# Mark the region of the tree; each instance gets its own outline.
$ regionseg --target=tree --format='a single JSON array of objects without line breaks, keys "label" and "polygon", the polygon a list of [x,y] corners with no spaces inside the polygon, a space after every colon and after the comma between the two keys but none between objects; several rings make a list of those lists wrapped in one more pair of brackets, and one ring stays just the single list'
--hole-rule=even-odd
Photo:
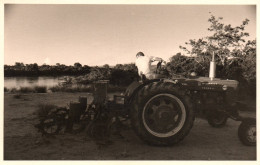
[{"label": "tree", "polygon": [[243,77],[250,81],[255,81],[256,79],[256,40],[251,41],[249,40],[246,44],[244,48],[243,53],[241,53],[242,58],[241,56],[239,59],[243,59],[244,60],[239,60],[241,68],[242,68],[243,72]]},{"label": "tree", "polygon": [[104,68],[109,69],[110,68],[108,64],[104,64],[103,67]]},{"label": "tree", "polygon": [[24,63],[20,62],[15,62],[15,66],[14,66],[16,70],[22,70],[24,67],[25,66]]},{"label": "tree", "polygon": [[243,50],[245,41],[244,37],[250,36],[249,35],[249,33],[244,32],[245,28],[245,27],[249,22],[248,18],[244,20],[241,25],[233,27],[231,24],[226,25],[220,21],[224,18],[220,17],[217,18],[214,16],[212,14],[208,21],[210,24],[208,31],[212,32],[212,35],[198,39],[198,40],[193,39],[188,42],[185,43],[187,47],[181,46],[179,47],[186,52],[187,52],[187,54],[191,56],[195,56],[198,62],[207,60],[208,61],[213,53],[215,54],[217,58],[216,57],[217,62],[224,66],[224,65],[228,64],[228,60],[237,57],[237,54],[236,54],[238,50]]},{"label": "tree", "polygon": [[[250,20],[246,19],[238,26],[233,26],[229,24],[225,24],[220,21],[224,18],[220,17],[216,18],[215,16],[211,15],[208,21],[211,24],[207,30],[212,33],[208,36],[197,39],[190,40],[186,42],[186,46],[180,46],[181,49],[191,57],[194,57],[194,61],[204,67],[204,69],[209,67],[206,67],[209,63],[214,52],[215,58],[217,65],[217,77],[232,79],[238,80],[241,87],[248,93],[248,91],[255,97],[256,81],[256,40],[250,41],[246,41],[245,37],[249,37],[249,33],[245,32],[245,28],[248,24]],[[169,65],[172,66],[172,60]]]},{"label": "tree", "polygon": [[77,68],[81,68],[82,66],[79,62],[75,62],[77,63],[74,63],[74,67]]},{"label": "tree", "polygon": [[184,76],[189,76],[191,72],[195,72],[199,75],[197,76],[204,76],[207,74],[207,70],[208,64],[204,63],[198,63],[195,59],[195,57],[191,57],[185,56],[180,53],[177,53],[177,54],[171,57],[170,62],[167,63],[166,68],[168,72],[171,76],[175,76],[179,75]]},{"label": "tree", "polygon": [[115,64],[117,65],[113,68],[116,69],[123,69],[123,65],[121,64]]}]

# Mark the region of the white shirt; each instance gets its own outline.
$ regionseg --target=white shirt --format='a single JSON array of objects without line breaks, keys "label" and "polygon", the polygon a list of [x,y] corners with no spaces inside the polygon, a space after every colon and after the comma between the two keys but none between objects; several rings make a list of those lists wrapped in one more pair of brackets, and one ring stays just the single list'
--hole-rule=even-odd
[{"label": "white shirt", "polygon": [[153,57],[147,56],[140,56],[136,59],[136,63],[135,63],[138,69],[138,73],[139,75],[144,74],[148,79],[152,73],[151,70],[151,65]]}]

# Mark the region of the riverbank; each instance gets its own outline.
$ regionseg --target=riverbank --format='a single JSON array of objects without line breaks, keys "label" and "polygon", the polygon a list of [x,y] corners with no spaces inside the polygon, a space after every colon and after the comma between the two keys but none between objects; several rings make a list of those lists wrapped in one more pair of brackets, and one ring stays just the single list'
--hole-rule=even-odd
[{"label": "riverbank", "polygon": [[[240,123],[229,119],[226,126],[220,129],[210,127],[206,120],[200,118],[196,118],[194,125],[189,134],[184,140],[175,146],[167,147],[160,147],[150,146],[142,142],[135,134],[127,122],[126,127],[121,133],[123,137],[112,136],[110,145],[98,145],[92,140],[86,138],[86,133],[72,134],[67,133],[47,138],[42,136],[34,126],[38,121],[36,113],[39,105],[46,104],[51,104],[59,106],[66,106],[71,101],[77,101],[79,96],[87,96],[89,103],[93,100],[91,93],[71,93],[57,92],[55,93],[35,93],[23,94],[17,99],[13,93],[4,93],[4,160],[256,160],[256,147],[252,147],[244,146],[239,140],[237,136],[237,129]],[[244,111],[240,113],[245,116],[255,117],[255,112]],[[113,93],[108,96],[112,97]]]},{"label": "riverbank", "polygon": [[[73,92],[71,93],[78,92],[93,92],[93,85],[79,85],[69,86],[58,85],[51,87],[47,88],[46,86],[41,86],[27,87],[13,88],[9,89],[5,87],[4,88],[4,92],[7,93],[14,93],[18,94],[31,93],[45,93],[62,92]],[[107,91],[110,92],[123,92],[125,91],[127,87],[121,86],[108,85]]]}]

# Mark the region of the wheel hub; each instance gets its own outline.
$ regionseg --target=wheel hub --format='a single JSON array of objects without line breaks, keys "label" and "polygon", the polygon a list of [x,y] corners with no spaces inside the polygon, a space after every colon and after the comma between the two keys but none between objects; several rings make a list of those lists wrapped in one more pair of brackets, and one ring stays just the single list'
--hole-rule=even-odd
[{"label": "wheel hub", "polygon": [[255,126],[251,126],[248,131],[248,134],[247,139],[251,142],[256,142],[256,127]]},{"label": "wheel hub", "polygon": [[158,108],[156,112],[158,116],[159,119],[165,120],[170,119],[170,116],[172,116],[173,112],[174,111],[170,109],[172,108],[168,106],[162,106],[158,107]]},{"label": "wheel hub", "polygon": [[185,109],[183,103],[176,97],[172,95],[168,94],[159,94],[150,99],[146,104],[144,108],[145,109],[143,112],[144,124],[148,131],[153,134],[160,137],[166,137],[174,134],[179,130],[181,129],[184,123],[186,115]]}]

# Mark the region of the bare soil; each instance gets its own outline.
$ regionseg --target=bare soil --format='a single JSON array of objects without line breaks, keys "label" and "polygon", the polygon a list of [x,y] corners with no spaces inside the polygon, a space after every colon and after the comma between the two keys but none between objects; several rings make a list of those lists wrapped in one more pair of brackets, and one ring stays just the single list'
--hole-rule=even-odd
[{"label": "bare soil", "polygon": [[[223,128],[213,128],[208,124],[206,120],[200,118],[196,118],[194,125],[189,134],[183,141],[176,145],[167,147],[160,147],[150,146],[141,141],[135,134],[128,124],[121,133],[123,137],[115,136],[111,136],[109,143],[103,144],[91,139],[87,138],[85,132],[78,134],[61,134],[54,137],[42,137],[34,126],[38,121],[36,113],[39,104],[53,104],[59,106],[66,106],[71,101],[77,101],[79,96],[89,96],[88,101],[92,100],[91,94],[83,93],[57,93],[35,94],[23,94],[18,98],[13,97],[16,94],[4,93],[4,160],[256,160],[256,147],[251,147],[245,146],[238,140],[237,131],[240,122],[229,119],[227,125]],[[255,111],[243,111],[241,115],[255,117]],[[254,102],[251,106],[255,106]]]}]

